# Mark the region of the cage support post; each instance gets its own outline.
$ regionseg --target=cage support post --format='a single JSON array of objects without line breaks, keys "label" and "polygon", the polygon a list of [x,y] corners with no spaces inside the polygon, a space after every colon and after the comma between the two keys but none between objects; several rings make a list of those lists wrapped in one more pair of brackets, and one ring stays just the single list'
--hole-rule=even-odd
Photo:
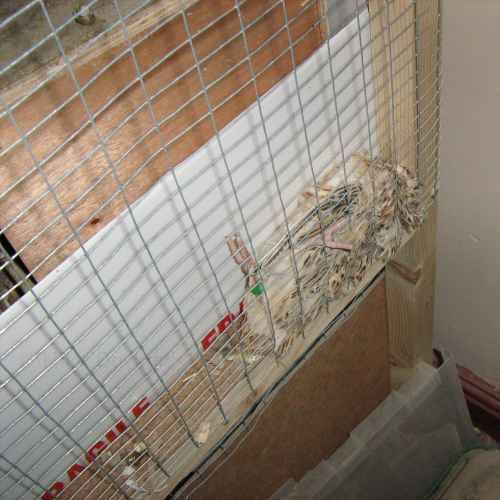
[{"label": "cage support post", "polygon": [[[372,35],[372,50],[377,98],[377,143],[379,154],[414,171],[422,187],[423,193],[435,192],[436,177],[431,172],[438,160],[439,108],[439,0],[369,0]],[[392,378],[393,385],[399,385],[409,376],[418,360],[432,361],[432,350],[434,289],[435,276],[436,201],[427,208],[427,215],[423,224],[400,250],[386,268],[386,287]],[[413,28],[403,33],[400,26],[408,24],[408,17],[413,17]],[[404,50],[410,37],[415,41],[412,50]]]},{"label": "cage support post", "polygon": [[[435,249],[436,229],[436,205],[434,204],[429,211],[427,219],[386,268],[386,290],[388,317],[390,352],[393,383],[397,385],[410,375],[414,366],[419,359],[430,363],[432,358],[433,316],[435,271],[436,255]],[[408,272],[417,279],[413,280],[408,279]]]}]

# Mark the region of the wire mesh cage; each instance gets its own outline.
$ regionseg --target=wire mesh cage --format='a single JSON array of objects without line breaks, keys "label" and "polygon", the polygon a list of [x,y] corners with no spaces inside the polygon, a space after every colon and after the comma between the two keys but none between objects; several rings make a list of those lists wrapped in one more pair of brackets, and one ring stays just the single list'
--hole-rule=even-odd
[{"label": "wire mesh cage", "polygon": [[0,223],[0,368],[2,389],[0,405],[1,498],[109,498],[165,495],[198,464],[280,373],[280,366],[291,362],[392,257],[424,220],[437,192],[439,153],[439,4],[437,0],[305,0],[245,0],[191,1],[87,0],[77,3],[43,0],[7,1],[0,9],[1,68],[0,73],[1,132]]}]

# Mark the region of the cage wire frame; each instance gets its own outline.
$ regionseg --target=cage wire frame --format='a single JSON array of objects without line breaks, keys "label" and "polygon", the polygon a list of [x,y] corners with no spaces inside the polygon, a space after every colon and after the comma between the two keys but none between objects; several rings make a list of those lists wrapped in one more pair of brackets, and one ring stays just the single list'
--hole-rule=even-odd
[{"label": "cage wire frame", "polygon": [[[44,227],[22,247],[1,254],[0,272],[10,280],[2,284],[0,301],[7,305],[0,324],[2,340],[11,337],[23,321],[32,322],[26,332],[0,354],[3,396],[0,412],[4,416],[19,406],[15,419],[1,419],[0,496],[8,498],[136,497],[145,494],[166,493],[189,471],[186,465],[204,457],[211,447],[200,438],[199,425],[209,422],[223,433],[238,421],[228,399],[243,399],[242,383],[253,398],[264,377],[287,359],[277,354],[277,328],[267,272],[259,263],[268,248],[260,234],[267,231],[271,221],[253,210],[240,175],[251,160],[236,162],[217,120],[217,111],[247,85],[253,89],[263,156],[257,159],[267,171],[279,222],[274,224],[288,241],[289,277],[296,290],[300,337],[312,337],[306,320],[304,292],[290,214],[299,192],[290,197],[290,186],[302,180],[296,175],[290,179],[288,168],[277,163],[284,146],[277,148],[270,122],[268,93],[259,92],[259,77],[284,54],[290,56],[289,99],[295,99],[301,145],[295,156],[300,157],[312,189],[323,260],[328,264],[326,220],[320,208],[321,178],[329,164],[335,161],[349,206],[352,153],[366,143],[370,160],[386,154],[393,166],[411,163],[412,148],[416,148],[416,171],[424,214],[437,195],[439,154],[440,26],[423,22],[433,12],[417,10],[418,2],[411,2],[395,17],[392,12],[399,0],[384,0],[378,10],[367,12],[365,2],[356,0],[349,33],[339,43],[330,26],[334,5],[328,2],[309,29],[293,40],[292,26],[317,0],[304,1],[296,14],[290,17],[285,0],[275,0],[257,18],[246,22],[242,10],[249,1],[240,0],[197,33],[190,28],[187,3],[138,39],[133,39],[126,22],[153,2],[147,1],[124,14],[119,0],[112,0],[117,19],[95,39],[120,31],[126,46],[82,85],[74,68],[77,62],[61,43],[61,32],[100,1],[92,0],[56,27],[44,0],[32,0],[0,22],[0,32],[32,9],[40,8],[51,33],[0,70],[1,78],[50,40],[56,44],[61,58],[60,69],[35,85],[28,95],[9,103],[1,96],[2,117],[16,131],[17,139],[0,151],[0,159],[21,146],[34,166],[1,192],[0,199],[7,198],[17,185],[36,174],[42,178],[46,188],[27,202],[0,231],[3,235],[43,198],[51,197],[60,214],[51,224],[66,223],[71,234],[24,274],[17,259],[51,227]],[[155,232],[144,232],[144,217],[137,217],[138,203],[129,199],[127,188],[159,154],[168,158],[172,144],[187,131],[166,141],[160,127],[197,98],[203,99],[208,112],[187,127],[188,131],[207,117],[212,129],[215,155],[209,162],[212,169],[220,168],[229,187],[227,198],[220,196],[216,208],[230,202],[230,224],[250,246],[245,260],[238,265],[255,263],[254,287],[262,285],[262,303],[271,346],[259,359],[251,361],[244,348],[248,340],[245,311],[239,307],[255,288],[242,290],[242,279],[224,240],[211,245],[202,230],[211,213],[195,214],[211,186],[194,196],[186,194],[198,180],[182,176],[177,166],[166,173],[172,190],[165,195],[178,200],[185,228],[160,251],[155,241],[173,226],[166,224]],[[146,71],[142,70],[136,52],[139,43],[176,17],[181,19],[194,64],[188,70],[196,73],[201,89],[172,113],[160,119],[155,113],[154,100],[165,88],[152,93],[145,83],[149,75],[181,48],[177,46]],[[115,290],[130,262],[116,263],[122,241],[97,260],[96,247],[105,243],[106,234],[89,244],[81,238],[81,230],[117,198],[123,199],[125,215],[140,245],[129,255],[140,262],[151,286],[130,302],[131,289]],[[56,191],[63,178],[52,181],[44,168],[88,126],[97,137],[96,144],[63,174],[65,179],[81,168],[98,151],[104,155],[108,167],[101,176],[66,207]],[[56,77],[61,70],[69,75],[75,91],[27,131],[17,121],[16,110]],[[86,120],[40,160],[31,141],[57,113],[76,98],[81,102]],[[98,110],[91,110],[84,92],[125,55],[132,59],[134,71],[129,83]],[[329,77],[320,87],[331,92],[332,121],[319,132],[312,127],[308,111],[312,101],[308,86],[323,69]],[[144,101],[105,136],[96,121],[134,85],[141,89]],[[151,125],[117,160],[110,154],[107,143],[139,112],[146,111]],[[212,52],[200,57],[195,41],[224,17],[235,14],[240,29]],[[245,56],[216,79],[206,81],[203,64],[234,40],[242,40]],[[313,29],[326,30],[321,63],[308,75],[296,60],[297,47]],[[71,220],[71,211],[108,176],[118,188],[78,226]],[[78,256],[67,261],[65,268],[33,287],[35,273],[69,240],[78,242]],[[118,171],[132,150],[156,132],[161,146],[123,182]],[[155,354],[167,337],[175,333],[191,346],[175,370],[162,366]],[[282,9],[284,25],[255,49],[250,48],[249,32],[275,8]],[[248,65],[251,79],[215,105],[210,90],[240,65]],[[212,329],[205,318],[191,319],[202,304],[210,304],[218,316],[230,319],[215,341],[203,351],[200,332]],[[130,346],[127,353],[117,350],[118,361],[112,373],[101,374],[109,358],[93,359],[113,334],[123,328]],[[164,264],[169,251],[192,238],[194,265],[174,282],[171,278],[182,261]],[[286,34],[286,48],[258,71],[254,66],[254,56],[281,33]],[[409,95],[415,96],[415,110],[405,118],[413,132],[401,141],[395,135],[403,120],[398,104]],[[67,372],[41,395],[36,389],[55,366],[70,364]],[[90,301],[78,305],[64,324],[59,318],[85,286],[95,291]],[[324,161],[315,149],[325,132],[337,150]],[[11,359],[28,342],[41,343],[35,352],[16,365]],[[364,215],[372,218],[378,206],[376,183],[372,168],[368,170],[373,202]],[[38,373],[33,368],[59,342],[65,347]],[[432,46],[430,65],[423,77],[420,72],[425,40]],[[140,332],[141,324],[160,310],[160,322],[147,332]],[[177,292],[198,272],[203,278],[181,298]],[[325,293],[328,325],[338,300]],[[109,319],[110,327],[102,338],[92,339],[94,329]],[[147,396],[132,407],[129,393],[146,388]],[[65,280],[77,269],[81,281],[72,289]],[[60,302],[48,301],[51,292],[66,287]],[[88,321],[86,315],[98,303],[103,314]],[[111,278],[103,273],[110,264],[120,265]],[[357,82],[362,88],[349,98],[344,95]],[[349,228],[358,224],[353,212],[347,211]],[[84,400],[75,399],[81,388],[89,386]],[[398,245],[404,241],[403,229],[397,224]],[[82,419],[79,414],[89,401],[93,406]],[[389,73],[388,87],[380,88],[378,82]],[[128,371],[119,382],[112,377],[122,369]],[[381,31],[373,35],[373,23],[381,21]],[[380,132],[380,120],[390,124],[388,131]],[[50,326],[49,340],[37,337]],[[401,190],[397,176],[393,176],[394,192]],[[39,448],[44,448],[43,456],[32,462]],[[356,119],[360,125],[347,135]],[[23,296],[13,304],[12,293]],[[146,311],[143,304],[154,295]],[[354,75],[345,75],[357,64]],[[437,35],[437,45],[428,35]],[[346,59],[339,68],[338,57]]]}]

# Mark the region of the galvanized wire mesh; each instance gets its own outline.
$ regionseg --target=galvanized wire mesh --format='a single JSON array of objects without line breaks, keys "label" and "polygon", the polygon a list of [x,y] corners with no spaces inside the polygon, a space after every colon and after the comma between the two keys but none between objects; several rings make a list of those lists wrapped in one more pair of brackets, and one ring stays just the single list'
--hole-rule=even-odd
[{"label": "galvanized wire mesh", "polygon": [[[0,155],[5,175],[0,194],[5,213],[0,230],[7,244],[0,247],[1,354],[0,496],[7,498],[81,498],[131,497],[168,491],[191,468],[205,448],[205,435],[234,420],[236,404],[256,391],[290,339],[311,334],[311,323],[321,315],[328,317],[342,295],[361,286],[368,267],[387,260],[412,230],[397,213],[409,206],[401,172],[411,179],[420,223],[436,194],[439,153],[439,21],[431,1],[406,3],[387,0],[368,13],[364,2],[354,1],[347,21],[333,30],[337,2],[303,2],[294,9],[291,1],[232,2],[201,28],[196,28],[196,5],[179,4],[138,34],[132,24],[155,2],[91,1],[76,5],[66,17],[54,19],[52,2],[34,0],[6,13],[0,23],[3,38],[31,14],[46,26],[38,39],[32,37],[0,69],[3,142]],[[381,216],[384,196],[391,192],[394,217],[390,248],[382,250],[361,266],[363,255],[345,260],[347,269],[337,289],[325,284],[311,302],[299,234],[306,222],[315,224],[318,269],[327,269],[326,279],[332,274],[332,216],[323,206],[328,189],[338,189],[343,223],[352,234],[370,232],[372,219]],[[100,5],[112,14],[112,21],[76,50],[64,36],[77,23],[89,24]],[[145,68],[143,45],[171,22],[185,34],[182,40],[169,40],[157,61]],[[113,75],[123,58],[128,60],[127,84],[100,101],[94,93],[104,75]],[[104,64],[85,74],[80,63],[87,51],[108,37],[117,40]],[[188,76],[198,83],[164,115],[158,116],[158,99]],[[48,43],[57,56],[57,63],[33,80],[26,77],[31,59]],[[173,64],[181,50],[189,54],[190,66],[169,82],[154,82],[155,70]],[[237,27],[212,50],[204,50],[203,37],[231,15]],[[168,167],[158,181],[137,195],[135,182],[158,162]],[[240,43],[242,57],[212,74],[215,58],[234,42]],[[202,124],[207,131],[198,142],[179,164],[176,147]],[[54,120],[69,108],[78,117],[77,126],[58,129],[58,142],[48,132]],[[164,129],[194,102],[203,104],[204,112],[172,131]],[[118,154],[114,142],[134,119],[146,124]],[[32,109],[38,94],[63,77],[64,92]],[[218,96],[216,87],[242,67],[247,72],[242,84]],[[282,20],[274,32],[256,41],[256,28],[273,12]],[[250,95],[239,118],[224,119],[221,112],[245,93]],[[290,289],[286,321],[281,319],[274,285]],[[105,168],[79,187],[79,178],[97,154]],[[286,71],[266,89],[263,76],[286,56]],[[262,62],[258,58],[279,36],[285,45]],[[109,207],[120,207],[122,214],[97,231]],[[303,43],[314,32],[323,41],[304,56]],[[138,96],[134,110],[125,109],[121,100],[133,90]],[[141,154],[142,161],[135,166],[130,158],[152,138],[156,141]],[[106,124],[107,113],[114,109],[121,113],[118,123]],[[360,188],[366,190],[365,206],[354,210]],[[98,192],[98,202],[85,206],[85,199]],[[76,183],[69,198],[63,182]],[[64,227],[61,238],[51,241],[57,227]],[[252,18],[248,9],[257,4],[262,8]],[[336,180],[327,188],[324,180],[328,173]],[[314,15],[305,27],[301,24],[312,11]],[[79,143],[85,133],[93,138]]]}]

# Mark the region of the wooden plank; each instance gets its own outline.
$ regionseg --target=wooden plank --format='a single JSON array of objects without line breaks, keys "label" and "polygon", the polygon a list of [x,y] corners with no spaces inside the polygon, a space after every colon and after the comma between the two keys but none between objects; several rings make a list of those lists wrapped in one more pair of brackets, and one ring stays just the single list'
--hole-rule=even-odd
[{"label": "wooden plank", "polygon": [[303,363],[264,410],[249,432],[245,432],[231,443],[220,456],[202,475],[203,485],[197,490],[198,483],[194,482],[179,498],[203,499],[207,498],[248,500],[268,498],[290,478],[301,479],[306,472],[328,457],[348,438],[349,434],[390,392],[384,283],[381,281],[365,299],[350,319],[345,323]]},{"label": "wooden plank", "polygon": [[431,363],[435,264],[436,205],[433,201],[438,138],[437,129],[430,126],[436,120],[438,97],[436,79],[432,73],[436,71],[438,38],[438,0],[399,0],[389,3],[384,0],[370,0],[373,41],[372,53],[379,54],[374,59],[375,72],[382,72],[377,81],[377,139],[381,154],[415,171],[420,181],[424,206],[428,210],[427,219],[387,267],[387,299],[391,361],[396,368],[393,372],[395,384],[401,382],[420,358]]},{"label": "wooden plank", "polygon": [[439,66],[440,54],[440,41],[439,0],[419,0],[416,5],[418,39],[417,40],[417,73],[418,127],[419,178],[424,190],[428,192],[435,190],[436,176],[436,166],[439,156],[439,123],[440,113],[439,104],[440,70]]},{"label": "wooden plank", "polygon": [[435,249],[436,229],[436,205],[433,205],[425,222],[416,232],[407,244],[403,246],[396,256],[394,262],[419,276],[414,284],[403,276],[397,267],[390,265],[386,268],[387,302],[389,322],[391,361],[393,365],[404,368],[412,368],[419,359],[432,363],[433,314],[436,253]]},{"label": "wooden plank", "polygon": [[[127,184],[126,193],[129,203],[137,200],[168,170],[194,152],[214,135],[194,62],[181,16],[177,16],[153,33],[150,26],[134,25],[133,40],[139,40],[149,33],[135,49],[148,93],[160,93],[153,99],[153,109],[161,125],[159,133],[153,127],[140,84],[134,81],[135,71],[131,55],[124,50],[123,38],[116,34],[99,50],[94,48],[91,56],[78,55],[74,70],[81,86],[96,78],[83,92],[91,111],[96,114],[97,132],[106,139],[107,151],[117,167],[119,182]],[[28,137],[36,158],[45,163],[44,169],[72,223],[80,228],[81,240],[86,241],[125,209],[124,198],[119,194],[111,199],[119,190],[95,131],[89,126],[81,100],[73,95],[77,89],[65,69],[16,108],[13,113],[23,132],[28,132],[58,107],[63,107]],[[0,192],[10,189],[0,200],[0,227],[6,228],[6,235],[25,263],[41,279],[78,248],[68,225],[58,217],[60,213],[41,176],[33,171],[33,163],[23,144],[13,145],[21,139],[6,116],[0,120],[1,147],[4,151],[0,167],[5,174],[0,177]],[[186,10],[191,32],[196,33],[193,44],[200,58],[207,57],[202,66],[205,84],[213,84],[209,91],[212,104],[218,107],[214,116],[221,129],[256,100],[238,21],[232,0],[201,0]],[[245,2],[241,9],[246,26],[262,16],[247,32],[250,48],[256,51],[252,58],[258,75],[257,82],[261,96],[291,71],[291,63],[282,5],[273,6],[272,0]],[[303,62],[322,42],[317,1],[305,8],[300,0],[286,0],[289,19],[297,18],[290,25],[293,41],[302,37],[294,49],[297,63]],[[22,80],[21,89],[9,87],[5,98],[11,102],[31,88],[32,81]],[[157,10],[156,23],[173,10],[169,9]],[[117,133],[116,128],[134,110],[135,114]],[[161,150],[162,140],[170,143],[168,156]],[[146,160],[150,160],[140,174],[136,173]],[[170,51],[174,51],[165,61],[160,62]],[[58,248],[54,256],[45,258]],[[49,226],[43,234],[38,233]],[[230,12],[216,22],[226,12]]]},{"label": "wooden plank", "polygon": [[[2,96],[9,104],[21,98],[41,81],[63,69],[64,65],[57,44],[53,42],[45,42],[25,57],[20,56],[31,50],[52,32],[40,4],[35,4],[32,8],[19,15],[0,32],[0,41],[3,49],[0,55],[0,66],[3,68],[19,58],[18,62],[7,72],[0,76],[0,87]],[[67,55],[79,65],[90,61],[115,48],[124,46],[125,38],[123,30],[113,28],[117,21],[117,12],[113,1],[103,0],[97,2],[82,16],[57,33]],[[126,19],[129,35],[135,40],[179,12],[182,7],[187,8],[193,5],[197,0],[152,0],[147,6],[140,8],[145,3],[140,0],[123,0],[119,2],[121,15]],[[75,15],[79,5],[83,7],[86,2],[69,2],[62,0],[54,0],[46,3],[47,12],[54,26],[59,28]],[[28,3],[23,0],[9,0],[0,12],[0,20],[4,20],[20,11]]]},{"label": "wooden plank", "polygon": [[369,0],[371,22],[373,67],[376,75],[375,84],[377,109],[376,122],[377,145],[381,155],[397,164],[402,164],[414,172],[416,168],[416,128],[415,57],[415,14],[412,0]]},{"label": "wooden plank", "polygon": [[369,0],[370,23],[371,33],[371,50],[374,79],[376,110],[376,132],[377,144],[381,156],[388,159],[391,158],[392,151],[391,147],[390,106],[391,96],[390,89],[389,58],[386,50],[387,36],[385,29],[387,23],[385,6],[383,1],[379,0]]}]

